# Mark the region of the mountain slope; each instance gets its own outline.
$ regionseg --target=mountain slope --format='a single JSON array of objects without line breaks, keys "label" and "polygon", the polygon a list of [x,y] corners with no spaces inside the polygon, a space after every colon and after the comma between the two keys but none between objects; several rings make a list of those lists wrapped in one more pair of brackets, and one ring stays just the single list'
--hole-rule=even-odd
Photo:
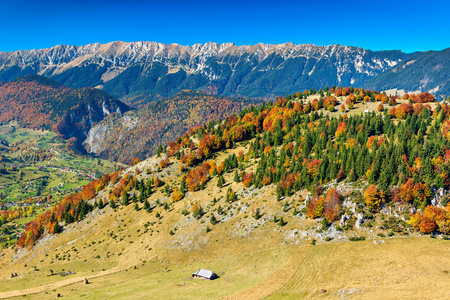
[{"label": "mountain slope", "polygon": [[384,90],[396,88],[400,88],[409,91],[429,91],[442,97],[450,95],[450,48],[438,52],[436,51],[430,51],[422,53],[417,53],[408,59],[400,63],[396,66],[369,80],[364,85],[364,87],[379,90]]},{"label": "mountain slope", "polygon": [[221,95],[241,95],[249,97],[284,94],[327,85],[360,86],[370,79],[411,56],[400,51],[383,51],[375,52],[355,47],[337,45],[325,46],[284,44],[274,45],[259,44],[251,46],[237,46],[231,43],[219,44],[214,43],[198,44],[191,46],[169,45],[153,42],[112,42],[107,44],[91,44],[83,46],[56,46],[49,49],[8,52],[0,52],[0,80],[8,80],[24,74],[38,74],[52,78],[70,87],[98,86],[114,96],[121,97],[128,95],[151,95],[150,99],[172,95],[184,89],[212,90]]},{"label": "mountain slope", "polygon": [[42,128],[49,129],[53,127],[59,134],[66,138],[75,137],[84,140],[91,126],[104,118],[114,112],[123,113],[129,110],[128,106],[104,92],[93,88],[84,88],[76,90],[67,87],[55,81],[36,75],[27,75],[6,83],[0,87],[0,122],[4,122],[17,121],[20,126],[37,129]]},{"label": "mountain slope", "polygon": [[100,122],[91,129],[84,143],[87,151],[102,157],[127,163],[136,157],[143,159],[151,154],[155,154],[159,144],[165,144],[193,127],[237,113],[246,105],[250,104],[250,101],[243,99],[233,99],[210,95],[200,92],[186,90],[172,97],[154,102],[138,110],[134,110],[122,115],[113,115]]}]

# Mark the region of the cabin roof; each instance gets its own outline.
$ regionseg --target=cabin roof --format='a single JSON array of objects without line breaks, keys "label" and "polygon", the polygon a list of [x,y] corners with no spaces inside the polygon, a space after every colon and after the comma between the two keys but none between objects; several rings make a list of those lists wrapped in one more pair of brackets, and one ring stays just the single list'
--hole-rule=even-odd
[{"label": "cabin roof", "polygon": [[202,269],[200,269],[194,273],[193,276],[196,275],[201,277],[208,278],[208,279],[213,278],[217,276],[214,272],[208,270]]}]

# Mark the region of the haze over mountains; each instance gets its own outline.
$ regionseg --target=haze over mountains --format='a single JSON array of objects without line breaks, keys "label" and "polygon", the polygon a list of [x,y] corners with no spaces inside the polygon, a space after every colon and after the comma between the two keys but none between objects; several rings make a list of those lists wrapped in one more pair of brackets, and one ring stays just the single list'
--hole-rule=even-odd
[{"label": "haze over mountains", "polygon": [[337,45],[325,46],[284,44],[274,45],[259,44],[251,46],[237,46],[231,43],[219,44],[214,43],[198,44],[191,46],[169,45],[153,42],[137,42],[127,43],[118,41],[105,44],[90,44],[82,46],[57,46],[47,49],[7,52],[0,52],[0,81],[7,81],[26,74],[38,74],[55,80],[70,87],[77,88],[89,86],[99,88],[131,104],[135,102],[144,103],[159,98],[173,95],[184,89],[203,90],[221,95],[240,95],[248,97],[259,97],[284,94],[311,88],[336,85],[386,89],[395,88],[411,91],[420,90],[434,90],[440,95],[449,95],[448,75],[450,50],[419,52],[407,54],[400,51],[369,51],[361,48]]}]

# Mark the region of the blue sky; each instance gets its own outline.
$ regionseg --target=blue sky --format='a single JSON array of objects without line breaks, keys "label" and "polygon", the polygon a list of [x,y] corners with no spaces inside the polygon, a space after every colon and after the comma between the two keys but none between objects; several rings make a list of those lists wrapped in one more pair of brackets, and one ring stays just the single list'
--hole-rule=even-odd
[{"label": "blue sky", "polygon": [[0,51],[8,51],[47,48],[58,44],[81,45],[98,42],[103,43],[119,40],[128,42],[135,41],[153,41],[186,45],[211,41],[219,43],[230,42],[240,45],[262,43],[285,43],[326,45],[335,44],[355,46],[373,50],[401,50],[405,52],[432,50],[440,50],[450,47],[450,0],[409,1],[323,0],[298,1],[274,0],[229,1],[213,0],[207,1],[201,0],[187,1],[175,0],[161,1],[111,0],[107,1],[85,0],[0,0]]}]

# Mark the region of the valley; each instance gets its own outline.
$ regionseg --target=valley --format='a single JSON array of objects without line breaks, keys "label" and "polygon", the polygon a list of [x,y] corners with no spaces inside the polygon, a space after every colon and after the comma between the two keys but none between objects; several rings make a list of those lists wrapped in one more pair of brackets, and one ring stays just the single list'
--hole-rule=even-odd
[{"label": "valley", "polygon": [[0,142],[1,146],[0,161],[0,210],[7,215],[0,214],[0,226],[7,229],[0,234],[0,241],[3,247],[15,242],[23,231],[25,223],[29,222],[68,195],[79,191],[85,185],[106,173],[110,173],[126,166],[124,165],[90,157],[84,157],[74,154],[68,146],[69,143],[59,138],[54,132],[45,130],[36,130],[20,128],[17,123],[11,123],[0,126]]}]

